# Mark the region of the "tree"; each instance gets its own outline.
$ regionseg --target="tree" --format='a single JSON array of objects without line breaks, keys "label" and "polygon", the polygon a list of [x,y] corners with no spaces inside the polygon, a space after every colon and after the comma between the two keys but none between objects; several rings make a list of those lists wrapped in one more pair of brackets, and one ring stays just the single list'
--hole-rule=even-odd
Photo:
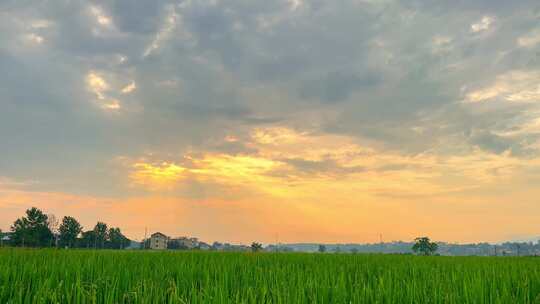
[{"label": "tree", "polygon": [[108,232],[108,239],[110,247],[110,248],[117,249],[122,249],[129,245],[130,241],[129,239],[122,234],[120,228],[113,228],[111,227]]},{"label": "tree", "polygon": [[82,237],[80,247],[91,248],[96,248],[97,243],[96,234],[94,230],[90,230],[88,231],[82,232]]},{"label": "tree", "polygon": [[34,207],[26,211],[26,217],[23,217],[16,220],[11,228],[13,235],[12,239],[14,245],[19,246],[42,247],[49,245],[53,235],[48,226],[48,217],[40,210]]},{"label": "tree", "polygon": [[422,255],[428,256],[433,254],[437,251],[438,247],[438,246],[435,242],[431,242],[429,238],[427,237],[419,237],[415,239],[415,243],[412,248],[412,249],[415,253],[419,253]]},{"label": "tree", "polygon": [[326,252],[326,246],[321,244],[320,244],[318,248],[318,252],[322,253]]},{"label": "tree", "polygon": [[260,243],[254,242],[251,244],[251,248],[252,252],[257,252],[262,250],[262,245]]},{"label": "tree", "polygon": [[188,250],[189,248],[183,243],[177,240],[169,240],[171,241],[167,242],[167,249],[176,250]]},{"label": "tree", "polygon": [[78,221],[74,218],[69,216],[65,216],[62,220],[62,222],[59,228],[59,235],[62,246],[74,247],[76,239],[82,231],[82,227]]},{"label": "tree", "polygon": [[95,240],[94,238],[95,243],[94,247],[102,249],[105,248],[105,241],[106,243],[108,237],[108,233],[107,224],[106,224],[102,222],[98,222],[95,226],[94,228]]}]

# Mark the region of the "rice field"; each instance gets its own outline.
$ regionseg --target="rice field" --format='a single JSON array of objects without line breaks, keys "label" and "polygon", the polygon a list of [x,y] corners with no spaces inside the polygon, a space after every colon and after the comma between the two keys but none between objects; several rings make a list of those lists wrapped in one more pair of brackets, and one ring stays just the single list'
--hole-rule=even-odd
[{"label": "rice field", "polygon": [[0,303],[506,303],[540,303],[540,257],[425,257],[402,255],[380,255],[267,253],[175,252],[61,250],[0,249]]}]

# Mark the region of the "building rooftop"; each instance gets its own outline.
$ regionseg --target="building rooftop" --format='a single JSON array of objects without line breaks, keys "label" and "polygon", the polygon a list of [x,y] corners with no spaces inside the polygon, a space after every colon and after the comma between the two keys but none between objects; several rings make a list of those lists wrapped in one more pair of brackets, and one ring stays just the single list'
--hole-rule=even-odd
[{"label": "building rooftop", "polygon": [[154,233],[150,236],[153,237],[163,237],[167,238],[169,237],[164,234],[160,232],[155,232],[157,233]]}]

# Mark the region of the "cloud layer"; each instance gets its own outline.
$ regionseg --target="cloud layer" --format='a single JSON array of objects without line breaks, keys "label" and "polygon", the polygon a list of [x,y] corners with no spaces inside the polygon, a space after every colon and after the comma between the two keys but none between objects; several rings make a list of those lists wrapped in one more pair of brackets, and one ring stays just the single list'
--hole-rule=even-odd
[{"label": "cloud layer", "polygon": [[[245,226],[258,227],[253,216],[280,215],[284,239],[297,240],[322,233],[321,239],[370,240],[367,231],[382,230],[396,238],[410,238],[432,228],[433,235],[451,240],[501,239],[507,236],[538,233],[521,222],[540,208],[532,202],[540,179],[540,5],[535,1],[445,1],[439,2],[383,0],[321,1],[317,0],[243,1],[89,1],[49,2],[8,0],[0,3],[0,128],[0,208],[11,209],[10,200],[27,203],[53,207],[72,199],[73,211],[90,222],[104,214],[78,212],[76,207],[90,201],[108,210],[128,209],[134,216],[122,220],[135,236],[144,224],[135,224],[138,212],[156,204],[193,217],[189,222],[209,221],[211,227],[203,232],[207,238],[227,237],[247,241],[257,235],[241,234]],[[197,233],[197,224],[177,224],[173,220],[155,228],[172,233]],[[481,215],[485,219],[474,227],[478,233],[452,232],[459,223],[473,224],[473,217]],[[513,231],[496,230],[490,225],[506,212]],[[238,213],[227,235],[219,234],[219,224],[233,212]],[[423,223],[406,229],[401,211]],[[0,228],[7,229],[15,214],[0,215]],[[512,197],[522,197],[519,211],[514,211]],[[273,233],[261,228],[261,237],[271,241]],[[390,224],[402,225],[404,233],[395,232]],[[435,225],[429,218],[445,218]],[[382,225],[368,219],[386,219]],[[333,220],[326,223],[320,221],[327,216]]]}]

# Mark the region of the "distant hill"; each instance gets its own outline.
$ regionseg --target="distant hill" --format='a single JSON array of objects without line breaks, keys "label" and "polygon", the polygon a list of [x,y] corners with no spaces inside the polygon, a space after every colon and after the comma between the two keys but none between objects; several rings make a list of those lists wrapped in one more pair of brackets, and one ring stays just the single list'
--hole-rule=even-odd
[{"label": "distant hill", "polygon": [[[439,244],[438,255],[459,256],[475,255],[479,256],[510,255],[540,255],[540,238],[532,238],[527,240],[506,242],[498,244],[481,243],[469,244],[456,244],[441,242],[437,243]],[[308,252],[319,252],[319,245],[325,245],[326,252],[357,253],[376,253],[399,254],[411,254],[413,243],[409,242],[395,241],[397,242],[365,244],[330,244],[308,243],[300,243],[280,244],[277,250],[285,251]],[[276,250],[275,246],[271,245],[270,250]]]}]

